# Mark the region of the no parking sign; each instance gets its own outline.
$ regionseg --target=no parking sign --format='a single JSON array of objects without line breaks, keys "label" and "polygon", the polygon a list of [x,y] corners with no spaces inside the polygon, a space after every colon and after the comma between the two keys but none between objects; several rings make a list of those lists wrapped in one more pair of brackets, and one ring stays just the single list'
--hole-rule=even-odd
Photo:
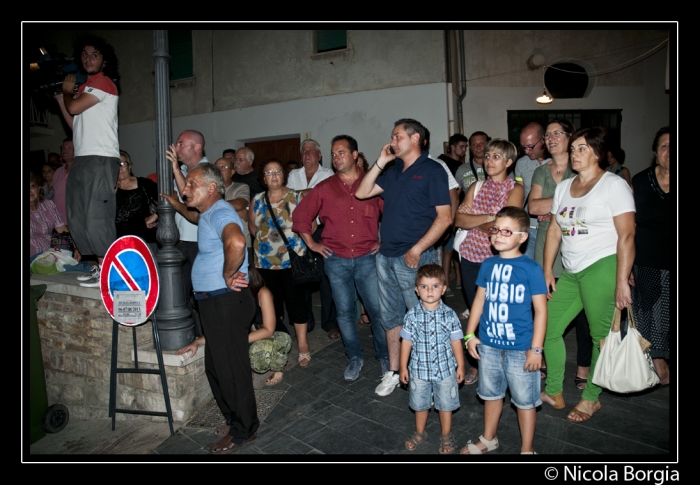
[{"label": "no parking sign", "polygon": [[136,236],[123,236],[115,241],[110,247],[104,257],[100,277],[100,286],[103,303],[110,316],[116,321],[125,325],[138,325],[146,321],[155,309],[158,301],[159,293],[159,283],[157,270],[153,256],[147,244],[140,238]]}]

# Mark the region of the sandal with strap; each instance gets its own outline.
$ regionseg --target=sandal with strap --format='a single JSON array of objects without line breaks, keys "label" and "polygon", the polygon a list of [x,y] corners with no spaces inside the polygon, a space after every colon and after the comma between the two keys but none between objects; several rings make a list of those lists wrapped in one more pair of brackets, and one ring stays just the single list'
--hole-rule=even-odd
[{"label": "sandal with strap", "polygon": [[456,448],[455,447],[455,441],[454,436],[450,433],[445,435],[441,435],[439,453],[442,454],[450,454],[454,452]]},{"label": "sandal with strap", "polygon": [[582,390],[584,389],[588,379],[587,377],[585,378],[580,377],[577,375],[575,375],[575,385],[578,390]]},{"label": "sandal with strap", "polygon": [[[594,413],[601,409],[601,405],[600,401],[596,401],[593,406],[593,411],[589,414],[578,409],[578,407],[574,407],[570,412],[566,418],[571,422],[581,423],[589,420]],[[579,403],[579,406],[582,401],[588,401],[583,399]]]},{"label": "sandal with strap", "polygon": [[[367,313],[363,312],[361,314],[360,323],[364,324],[365,325],[371,325],[371,320],[368,315]],[[365,322],[365,318],[366,316],[367,320]]]},{"label": "sandal with strap", "polygon": [[470,440],[465,447],[460,450],[460,454],[472,454],[477,455],[486,453],[494,450],[499,447],[499,443],[497,437],[495,437],[491,440],[486,440],[482,434],[479,438],[479,440],[486,448],[483,450]]},{"label": "sandal with strap", "polygon": [[427,432],[420,433],[414,432],[412,436],[405,442],[405,446],[408,451],[414,451],[419,446],[424,443],[427,438]]},{"label": "sandal with strap", "polygon": [[227,454],[235,451],[242,447],[255,441],[256,437],[256,432],[252,436],[247,439],[237,439],[230,435],[226,435],[219,441],[213,444],[208,447],[211,454]]},{"label": "sandal with strap", "polygon": [[310,352],[305,352],[307,353],[299,353],[298,358],[298,362],[300,366],[304,367],[309,365],[311,360],[311,356]]},{"label": "sandal with strap", "polygon": [[[556,409],[562,409],[566,406],[562,392],[555,395],[549,395],[542,391],[541,394],[541,400],[551,405]],[[553,403],[551,403],[544,398],[546,397],[553,401]]]},{"label": "sandal with strap", "polygon": [[477,382],[479,377],[478,373],[478,369],[476,374],[471,374],[471,370],[477,368],[472,367],[465,375],[463,381],[465,385],[471,385]]}]

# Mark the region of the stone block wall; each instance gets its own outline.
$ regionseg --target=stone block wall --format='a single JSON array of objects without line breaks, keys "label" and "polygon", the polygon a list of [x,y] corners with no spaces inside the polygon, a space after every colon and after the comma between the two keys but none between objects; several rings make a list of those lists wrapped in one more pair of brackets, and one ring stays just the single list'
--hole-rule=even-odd
[{"label": "stone block wall", "polygon": [[[59,403],[68,406],[71,419],[85,420],[108,417],[112,334],[113,323],[96,291],[80,296],[61,292],[62,285],[53,285],[37,302],[37,314],[49,405]],[[172,411],[174,421],[185,421],[212,397],[204,369],[204,348],[200,348],[194,359],[187,359],[170,351],[163,352]],[[117,408],[166,412],[160,376],[156,374],[117,374]],[[134,368],[132,331],[135,327],[138,349],[139,368],[157,369],[157,358],[153,343],[153,328],[150,321],[136,327],[119,326],[118,368]],[[162,421],[167,418],[117,413],[117,420],[132,419],[136,417]],[[82,288],[73,287],[68,293],[81,293]],[[32,284],[47,283],[33,279]]]}]

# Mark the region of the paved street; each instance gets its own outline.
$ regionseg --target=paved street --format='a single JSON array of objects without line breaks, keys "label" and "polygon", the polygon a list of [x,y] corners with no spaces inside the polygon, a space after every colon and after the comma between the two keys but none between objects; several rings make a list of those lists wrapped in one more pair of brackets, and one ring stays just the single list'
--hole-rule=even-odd
[{"label": "paved street", "polygon": [[[212,432],[218,418],[214,404],[186,423],[174,423],[176,434],[170,437],[167,424],[139,416],[117,421],[116,431],[112,431],[109,417],[91,422],[70,422],[63,431],[43,438],[29,448],[28,460],[52,461],[81,460],[78,456],[69,457],[57,455],[83,455],[91,461],[102,459],[113,461],[122,458],[107,455],[158,455],[138,460],[172,460],[166,455],[190,455],[191,460],[258,461],[253,455],[276,455],[272,461],[363,461],[367,460],[398,461],[412,460],[441,461],[491,460],[500,461],[518,460],[520,440],[515,411],[507,397],[498,433],[500,447],[489,454],[488,458],[438,455],[440,432],[437,412],[429,414],[427,442],[412,453],[405,449],[404,442],[414,432],[414,416],[408,405],[408,391],[398,388],[386,398],[373,393],[381,378],[379,364],[373,357],[372,337],[368,326],[358,324],[364,350],[364,365],[357,380],[349,382],[342,378],[347,361],[341,340],[330,340],[320,326],[320,307],[316,305],[317,327],[310,335],[312,362],[306,369],[296,365],[296,349],[290,355],[290,364],[282,383],[256,391],[262,420],[255,442],[225,457],[210,456],[206,447],[217,440]],[[531,461],[553,461],[574,459],[573,455],[587,455],[586,459],[609,455],[610,461],[671,461],[676,444],[675,397],[675,384],[631,395],[619,395],[604,391],[600,399],[603,408],[586,423],[571,423],[566,418],[568,412],[578,401],[581,392],[574,387],[576,331],[569,331],[565,338],[568,353],[564,394],[567,405],[562,411],[545,405],[538,411],[535,449],[541,456]],[[453,416],[453,431],[459,449],[469,440],[476,440],[483,431],[483,405],[476,395],[476,385],[461,387],[459,392],[461,407]],[[459,312],[464,305],[457,289],[457,296],[445,299]],[[209,421],[201,419],[204,412],[210,413]],[[365,455],[393,455],[372,458]],[[290,455],[311,455],[304,458]]]}]

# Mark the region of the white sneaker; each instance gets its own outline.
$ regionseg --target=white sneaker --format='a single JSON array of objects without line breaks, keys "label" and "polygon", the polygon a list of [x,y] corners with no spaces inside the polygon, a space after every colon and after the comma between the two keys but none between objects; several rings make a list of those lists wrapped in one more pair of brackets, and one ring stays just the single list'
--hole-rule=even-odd
[{"label": "white sneaker", "polygon": [[89,280],[79,283],[79,286],[84,287],[99,287],[100,285],[100,280],[99,276],[92,278]]},{"label": "white sneaker", "polygon": [[99,266],[93,266],[91,272],[77,276],[76,279],[79,281],[86,281],[90,280],[96,276],[99,278],[100,269]]},{"label": "white sneaker", "polygon": [[384,375],[380,383],[375,390],[375,393],[381,396],[387,396],[392,393],[395,388],[399,386],[400,382],[399,379],[399,375],[394,373],[393,371],[387,371]]},{"label": "white sneaker", "polygon": [[[80,286],[83,287],[100,287],[100,271],[99,267],[95,266],[93,270],[90,274],[90,278],[81,281]],[[77,277],[80,278],[82,277]]]}]

